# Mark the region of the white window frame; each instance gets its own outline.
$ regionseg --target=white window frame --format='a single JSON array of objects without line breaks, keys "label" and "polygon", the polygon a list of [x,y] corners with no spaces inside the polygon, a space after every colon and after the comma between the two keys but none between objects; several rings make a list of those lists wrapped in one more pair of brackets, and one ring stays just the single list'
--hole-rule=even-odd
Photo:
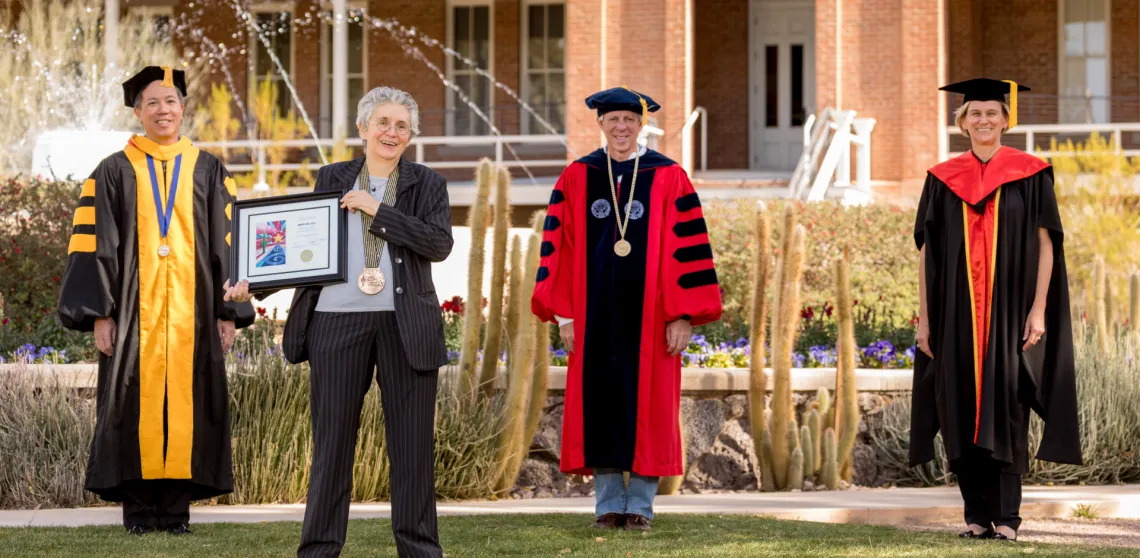
[{"label": "white window frame", "polygon": [[127,16],[137,16],[153,20],[159,16],[165,16],[169,18],[169,22],[172,28],[168,30],[168,33],[173,33],[173,27],[175,23],[175,17],[172,5],[161,6],[150,5],[144,6],[129,6],[127,12]]},{"label": "white window frame", "polygon": [[[288,13],[290,26],[290,46],[289,59],[286,63],[289,76],[294,75],[297,34],[297,28],[294,24],[294,2],[268,2],[266,3],[256,3],[251,7],[250,14],[256,26],[258,14],[266,13],[273,14]],[[256,98],[258,81],[260,77],[256,72],[258,57],[258,49],[264,46],[248,25],[244,28],[247,35],[248,70],[247,87],[247,97],[250,105]],[[285,95],[291,95],[283,78],[276,78],[280,87],[285,89]],[[290,97],[289,106],[295,109],[294,102]]]},{"label": "white window frame", "polygon": [[[484,6],[488,8],[488,40],[489,44],[488,59],[488,65],[485,69],[490,75],[494,75],[495,45],[495,4],[493,0],[448,0],[446,4],[446,45],[450,48],[455,48],[454,37],[454,8],[459,7],[469,7]],[[456,136],[455,113],[457,105],[461,103],[452,87],[444,85],[445,93],[445,133],[449,136]],[[446,56],[445,74],[450,84],[455,84],[456,60],[454,56]],[[494,123],[495,92],[496,88],[492,82],[489,89],[487,117]],[[466,64],[460,63],[463,71],[476,75],[473,70],[468,70]]]},{"label": "white window frame", "polygon": [[[333,25],[321,23],[319,54],[320,58],[319,81],[320,109],[320,119],[319,132],[322,137],[332,137],[335,123],[332,122],[333,69],[327,61],[329,57],[329,51],[333,49],[332,38]],[[368,92],[368,58],[370,29],[366,22],[362,22],[363,28],[361,59],[361,72],[355,73],[350,71],[346,73],[346,79],[360,78],[364,85],[364,93]],[[367,18],[367,2],[362,0],[346,2],[346,13],[360,9]],[[349,98],[348,114],[355,123],[356,116],[355,111],[356,102],[360,100]],[[356,127],[350,126],[345,132],[351,139],[356,133]],[[354,23],[346,23],[346,30],[348,25],[357,25]]]},{"label": "white window frame", "polygon": [[[525,0],[521,3],[520,26],[520,96],[524,103],[530,98],[530,87],[529,75],[532,70],[529,67],[529,8],[534,5],[561,5],[563,9],[563,22],[566,23],[566,0]],[[525,135],[534,134],[550,134],[549,130],[540,126],[537,122],[533,122],[530,113],[520,106],[520,133]],[[561,70],[564,88],[567,88],[566,73],[566,59],[564,50],[563,66]],[[556,73],[548,69],[534,71],[549,74]],[[567,123],[563,121],[563,134],[567,127]],[[564,29],[564,42],[568,40]],[[564,113],[563,117],[568,119],[568,115]],[[562,97],[566,100],[566,91]]]},{"label": "white window frame", "polygon": [[[1063,124],[1070,123],[1065,121],[1065,104],[1061,99],[1065,93],[1066,54],[1065,47],[1065,11],[1067,2],[1089,2],[1100,1],[1104,2],[1105,24],[1105,57],[1106,71],[1105,96],[1110,98],[1112,94],[1112,10],[1112,0],[1058,0],[1057,30],[1058,60],[1058,76],[1057,87],[1058,95],[1057,112],[1058,122]],[[1105,104],[1106,123],[1112,122],[1112,104],[1110,99],[1106,99]]]}]

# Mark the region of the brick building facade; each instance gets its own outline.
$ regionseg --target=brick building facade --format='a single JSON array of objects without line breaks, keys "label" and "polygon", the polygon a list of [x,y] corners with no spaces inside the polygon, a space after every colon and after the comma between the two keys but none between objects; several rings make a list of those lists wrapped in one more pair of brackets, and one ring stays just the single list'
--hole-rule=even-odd
[{"label": "brick building facade", "polygon": [[[491,131],[445,84],[441,76],[469,95],[502,134],[538,134],[547,132],[506,90],[516,91],[566,137],[568,148],[558,145],[552,156],[561,161],[585,154],[600,144],[601,137],[582,99],[600,89],[623,84],[650,94],[663,106],[652,122],[665,133],[656,139],[659,150],[680,161],[683,152],[681,128],[695,107],[707,109],[708,170],[789,175],[799,153],[805,117],[831,106],[876,119],[872,140],[872,180],[890,182],[914,181],[961,141],[944,132],[957,101],[937,91],[941,84],[977,76],[1016,80],[1034,88],[1021,99],[1020,120],[1022,124],[1140,122],[1140,0],[626,0],[350,0],[350,119],[355,116],[355,100],[364,89],[387,83],[410,92],[423,108],[423,136],[485,135]],[[321,15],[330,13],[331,3],[317,0],[251,1],[254,20],[269,33],[323,137],[331,136],[331,24]],[[212,79],[222,84],[232,80],[243,97],[253,90],[250,70],[276,72],[264,59],[266,48],[244,31],[229,1],[209,0],[120,0],[123,15],[135,10],[180,22],[181,29],[198,28],[212,44],[227,45],[229,78],[215,64]],[[436,46],[434,40],[471,58],[500,82],[494,85]],[[431,153],[439,160],[472,158],[484,154],[475,148],[434,146]],[[394,33],[368,18],[399,22]],[[521,153],[543,153],[543,149],[520,144]],[[185,33],[175,33],[175,40],[190,48]],[[542,169],[547,181],[559,168]],[[1010,138],[1009,144],[1023,146],[1024,139]],[[694,134],[694,152],[699,152],[699,136]]]}]

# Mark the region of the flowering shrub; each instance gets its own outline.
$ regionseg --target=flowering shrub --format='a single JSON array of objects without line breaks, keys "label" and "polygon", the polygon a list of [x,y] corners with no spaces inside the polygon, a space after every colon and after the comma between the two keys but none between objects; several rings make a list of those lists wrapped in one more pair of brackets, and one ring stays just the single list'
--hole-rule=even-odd
[{"label": "flowering shrub", "polygon": [[50,346],[38,347],[32,344],[26,344],[16,348],[16,350],[6,355],[0,355],[0,363],[44,364],[58,364],[69,363],[66,354],[66,350],[58,350]]},{"label": "flowering shrub", "polygon": [[48,182],[37,179],[0,179],[0,269],[4,269],[0,276],[0,355],[12,356],[17,349],[29,344],[55,347],[79,360],[95,358],[94,342],[91,335],[68,330],[60,323],[56,313],[59,286],[65,267],[73,213],[79,198],[81,184],[77,182]]},{"label": "flowering shrub", "polygon": [[455,296],[452,298],[444,301],[441,305],[441,309],[444,325],[445,344],[448,349],[448,353],[449,361],[457,363],[459,356],[459,350],[461,346],[463,327],[463,317],[466,305],[460,296]]}]

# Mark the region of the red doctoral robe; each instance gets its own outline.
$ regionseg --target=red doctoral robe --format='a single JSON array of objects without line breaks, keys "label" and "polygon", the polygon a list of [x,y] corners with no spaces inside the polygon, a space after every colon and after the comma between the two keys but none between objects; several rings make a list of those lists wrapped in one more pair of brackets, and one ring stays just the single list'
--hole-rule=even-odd
[{"label": "red doctoral robe", "polygon": [[620,239],[607,167],[607,154],[600,149],[566,167],[555,187],[548,208],[532,310],[542,321],[553,322],[556,316],[573,319],[575,345],[569,357],[561,445],[561,471],[574,474],[591,474],[595,468],[616,468],[647,476],[675,476],[684,473],[679,420],[681,357],[667,354],[665,324],[686,317],[695,327],[721,318],[721,296],[700,201],[684,171],[676,163],[651,149],[639,157],[632,203],[629,196],[635,161],[612,162],[621,219],[630,213],[625,238],[633,246],[629,256],[616,257],[613,245]]}]

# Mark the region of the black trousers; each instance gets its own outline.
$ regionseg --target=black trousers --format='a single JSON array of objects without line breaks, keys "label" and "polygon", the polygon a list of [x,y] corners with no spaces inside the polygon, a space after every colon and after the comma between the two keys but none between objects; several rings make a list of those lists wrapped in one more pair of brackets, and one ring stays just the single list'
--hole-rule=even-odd
[{"label": "black trousers", "polygon": [[316,312],[310,325],[309,349],[311,373],[310,401],[314,441],[314,452],[299,558],[339,556],[345,543],[352,486],[353,463],[363,401],[374,375],[380,390],[390,471],[392,526],[400,557],[442,557],[437,528],[434,480],[434,419],[438,371],[420,372],[411,369],[400,340],[395,312],[328,313]]},{"label": "black trousers", "polygon": [[155,528],[166,528],[189,523],[191,493],[184,481],[168,479],[157,479],[153,480],[137,480],[129,481],[122,486],[123,500],[122,505],[124,526],[129,529],[135,526],[145,526]]},{"label": "black trousers", "polygon": [[1019,528],[1022,520],[1019,513],[1022,496],[1022,486],[1021,475],[1004,471],[1004,464],[994,460],[987,455],[972,454],[957,460],[953,469],[957,477],[964,504],[964,518],[967,524],[974,524],[987,528],[1002,526],[1010,528],[1016,532]]}]

